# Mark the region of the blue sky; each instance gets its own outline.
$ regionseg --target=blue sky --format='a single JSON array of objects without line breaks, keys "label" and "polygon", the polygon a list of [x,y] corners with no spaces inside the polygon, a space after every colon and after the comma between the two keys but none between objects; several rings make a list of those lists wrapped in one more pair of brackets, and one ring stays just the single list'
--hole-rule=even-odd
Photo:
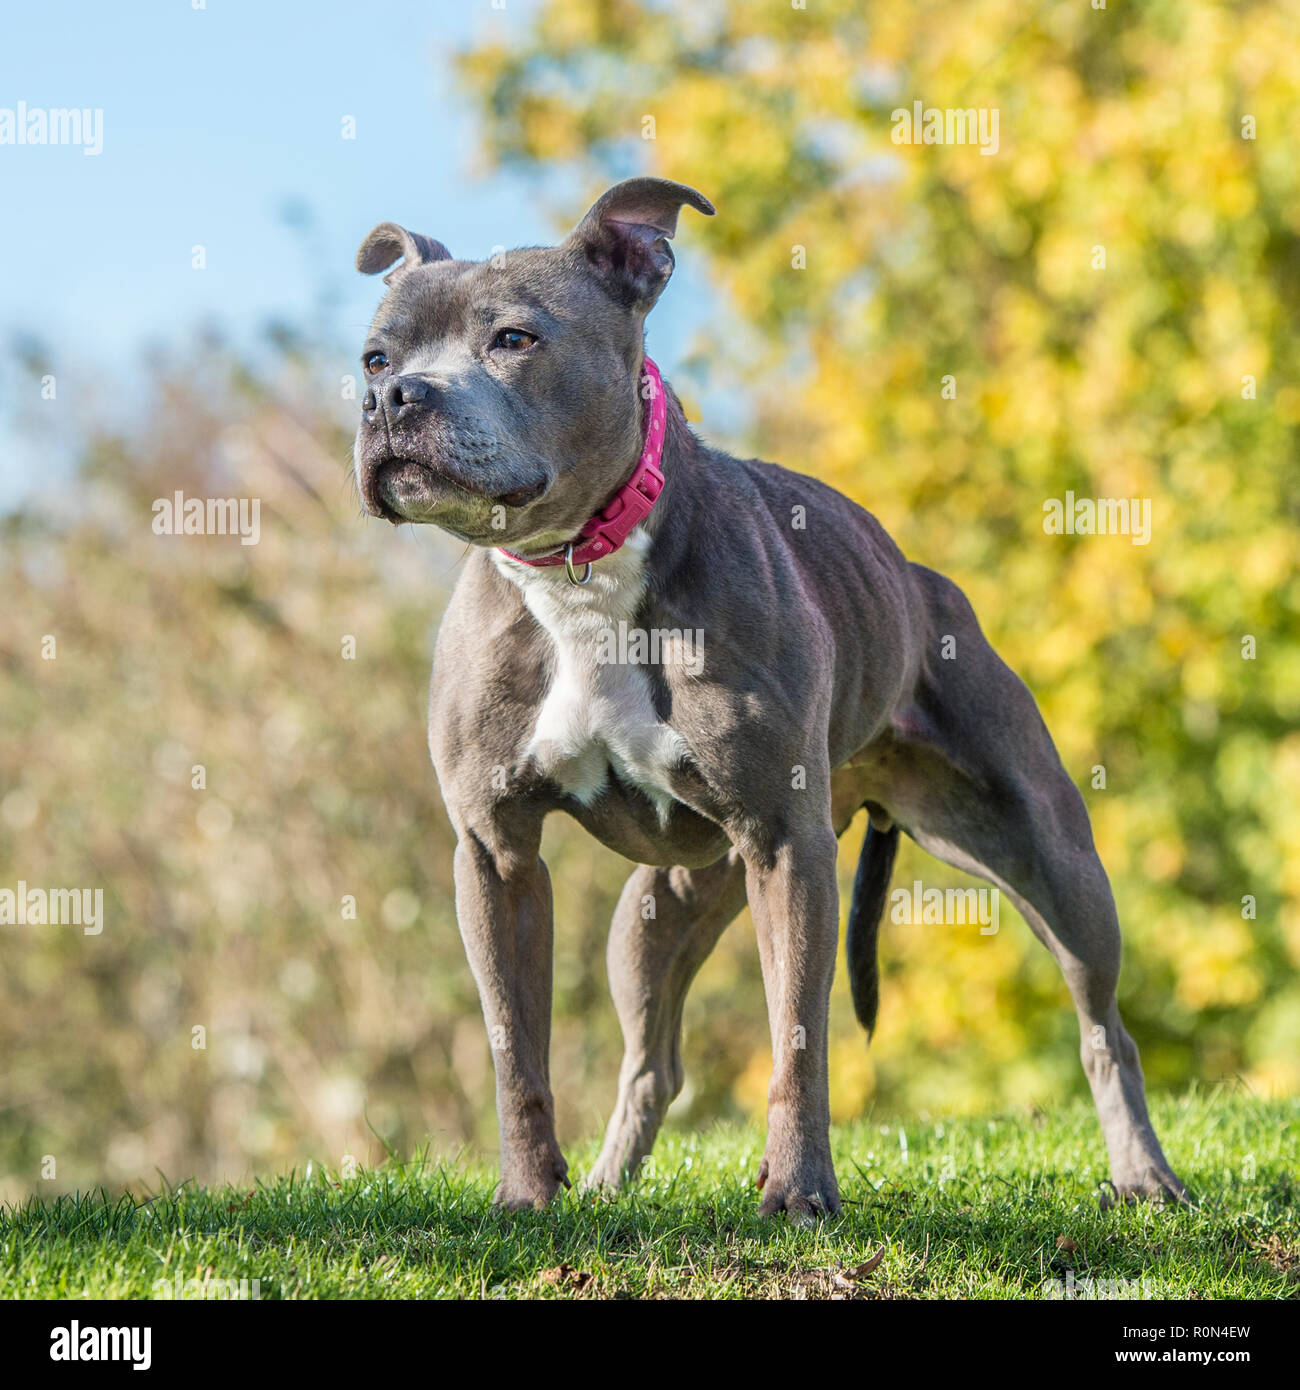
[{"label": "blue sky", "polygon": [[[305,325],[324,286],[336,291],[323,332],[348,371],[378,296],[378,282],[351,270],[357,244],[375,222],[391,219],[439,238],[461,257],[486,256],[494,246],[551,242],[557,232],[530,179],[482,173],[474,111],[452,80],[447,58],[476,37],[520,35],[537,0],[507,0],[503,11],[486,0],[391,0],[372,6],[301,0],[209,0],[197,11],[189,0],[136,0],[118,5],[66,0],[57,6],[30,5],[10,11],[0,65],[0,108],[103,108],[103,152],[92,157],[73,147],[0,145],[0,362],[16,336],[35,333],[51,350],[61,393],[93,389],[131,408],[142,346],[182,342],[197,325],[216,322],[234,343],[252,346],[269,319]],[[27,378],[0,372],[0,505],[11,504],[50,463],[36,456],[14,422],[33,407]],[[702,281],[684,264],[651,323],[651,347],[668,374],[703,314]],[[309,211],[313,228],[305,238],[287,225],[283,211],[292,203]],[[588,193],[561,180],[541,186],[548,197],[573,191],[575,221]],[[191,247],[204,247],[207,269],[191,269]],[[355,119],[356,139],[341,137],[346,116]]]}]

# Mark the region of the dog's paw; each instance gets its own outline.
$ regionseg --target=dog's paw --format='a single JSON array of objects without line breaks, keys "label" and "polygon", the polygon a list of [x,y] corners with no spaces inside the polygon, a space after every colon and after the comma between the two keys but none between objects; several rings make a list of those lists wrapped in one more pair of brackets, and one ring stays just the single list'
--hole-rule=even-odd
[{"label": "dog's paw", "polygon": [[494,1198],[494,1205],[505,1211],[539,1210],[545,1208],[555,1197],[561,1187],[567,1188],[571,1185],[567,1176],[567,1166],[562,1158],[552,1166],[537,1170],[503,1173]]},{"label": "dog's paw", "polygon": [[785,1213],[792,1224],[810,1226],[822,1219],[839,1215],[841,1208],[837,1184],[830,1160],[809,1161],[796,1165],[794,1171],[787,1177],[772,1174],[767,1157],[762,1160],[754,1185],[763,1193],[759,1211],[760,1217],[769,1218]]},{"label": "dog's paw", "polygon": [[635,1169],[626,1165],[620,1166],[613,1160],[606,1161],[603,1156],[578,1184],[581,1192],[612,1196],[635,1183],[640,1173],[640,1164]]},{"label": "dog's paw", "polygon": [[1120,1204],[1130,1204],[1145,1200],[1157,1201],[1165,1205],[1190,1205],[1191,1199],[1186,1187],[1168,1167],[1152,1165],[1139,1174],[1129,1175],[1103,1184],[1099,1203],[1101,1210],[1108,1210]]}]

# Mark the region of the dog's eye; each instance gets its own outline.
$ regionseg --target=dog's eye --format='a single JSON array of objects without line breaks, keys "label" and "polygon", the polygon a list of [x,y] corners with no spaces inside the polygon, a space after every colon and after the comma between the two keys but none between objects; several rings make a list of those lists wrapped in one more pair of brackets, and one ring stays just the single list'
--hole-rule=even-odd
[{"label": "dog's eye", "polygon": [[376,351],[366,354],[363,360],[364,369],[368,375],[373,376],[381,372],[388,364],[388,359],[384,353]]},{"label": "dog's eye", "polygon": [[523,351],[538,342],[536,336],[523,330],[506,328],[499,331],[492,345],[493,349],[502,349],[508,351]]}]

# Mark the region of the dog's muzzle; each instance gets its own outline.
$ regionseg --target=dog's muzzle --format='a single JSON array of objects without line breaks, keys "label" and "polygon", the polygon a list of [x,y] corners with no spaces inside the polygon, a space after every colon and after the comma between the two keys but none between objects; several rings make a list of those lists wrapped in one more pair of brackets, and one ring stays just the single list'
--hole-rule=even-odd
[{"label": "dog's muzzle", "polygon": [[362,403],[362,421],[357,444],[357,484],[366,511],[393,523],[438,521],[438,513],[447,504],[459,504],[458,510],[482,504],[521,508],[539,499],[549,489],[550,479],[542,470],[525,483],[502,487],[501,470],[484,460],[484,440],[470,436],[467,444],[439,410],[439,389],[423,377],[412,375],[388,378],[369,387]]}]

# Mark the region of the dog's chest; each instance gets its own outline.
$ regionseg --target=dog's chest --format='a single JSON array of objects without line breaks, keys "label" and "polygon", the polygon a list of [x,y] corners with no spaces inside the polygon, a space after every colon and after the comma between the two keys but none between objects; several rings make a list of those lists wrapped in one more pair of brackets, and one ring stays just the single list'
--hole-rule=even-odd
[{"label": "dog's chest", "polygon": [[610,636],[633,625],[644,590],[644,554],[650,538],[637,530],[620,550],[593,568],[590,582],[579,587],[568,582],[560,568],[528,568],[499,559],[499,567],[521,588],[526,605],[550,638],[552,649],[550,682],[525,751],[544,773],[584,804],[590,805],[607,783],[611,767],[623,781],[640,788],[664,814],[673,799],[668,775],[688,750],[684,739],[658,717],[653,704],[649,674],[644,665],[609,659],[620,647]]}]

